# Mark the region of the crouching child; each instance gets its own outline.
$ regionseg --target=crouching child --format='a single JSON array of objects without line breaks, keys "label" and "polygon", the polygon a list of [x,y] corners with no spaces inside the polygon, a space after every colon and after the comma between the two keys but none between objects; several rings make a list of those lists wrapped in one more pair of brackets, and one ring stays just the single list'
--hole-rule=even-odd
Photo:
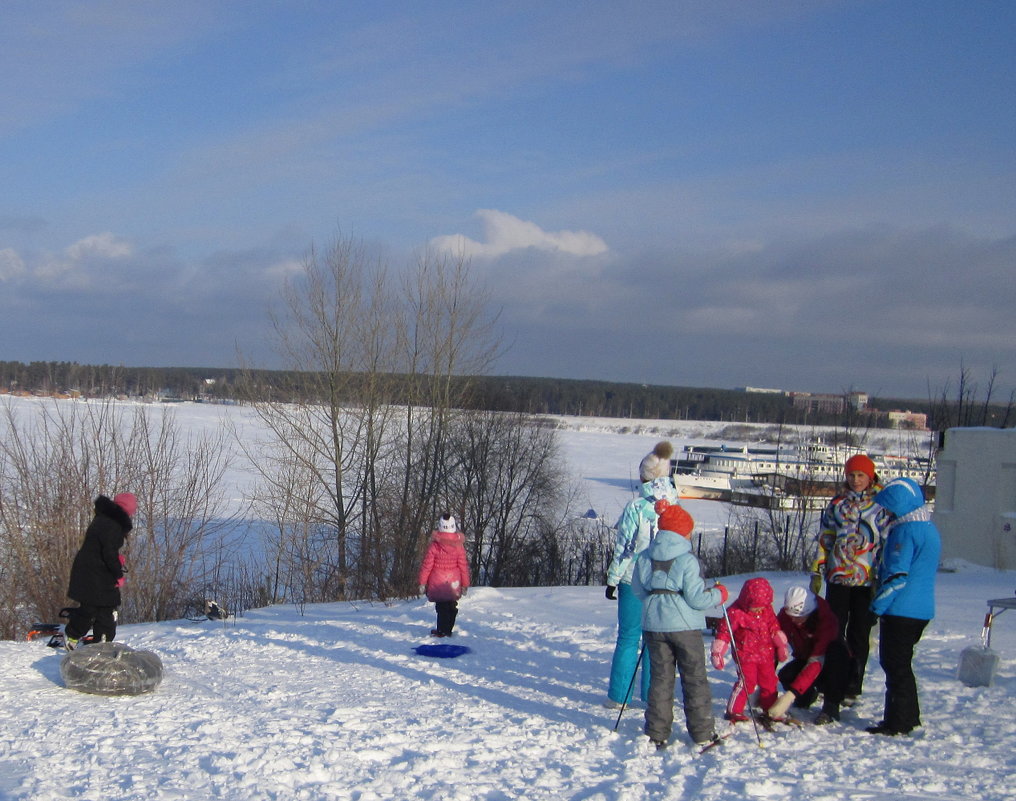
[{"label": "crouching child", "polygon": [[781,629],[787,636],[791,650],[791,660],[779,670],[778,677],[785,691],[769,709],[769,716],[778,720],[785,717],[791,705],[800,709],[806,709],[813,705],[821,694],[823,698],[822,709],[813,722],[823,725],[838,721],[852,662],[839,630],[839,620],[826,600],[815,595],[807,586],[792,586],[786,591],[783,607],[777,616]]},{"label": "crouching child", "polygon": [[632,590],[642,602],[642,620],[643,638],[650,661],[650,686],[645,718],[645,733],[658,749],[665,748],[672,731],[674,712],[675,669],[680,673],[686,728],[692,740],[699,745],[708,744],[716,738],[702,632],[706,625],[703,611],[725,603],[730,594],[721,584],[706,588],[689,540],[694,524],[693,519],[680,505],[661,500],[656,503],[659,530],[651,546],[639,555],[633,571]]}]

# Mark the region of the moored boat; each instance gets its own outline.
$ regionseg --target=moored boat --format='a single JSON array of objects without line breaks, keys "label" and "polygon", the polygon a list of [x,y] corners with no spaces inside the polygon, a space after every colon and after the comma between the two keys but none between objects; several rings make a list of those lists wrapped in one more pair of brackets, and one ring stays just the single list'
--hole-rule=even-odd
[{"label": "moored boat", "polygon": [[[717,446],[689,445],[672,462],[671,476],[681,498],[715,500],[744,504],[746,498],[752,501],[749,505],[760,505],[759,497],[778,495],[783,498],[831,498],[843,485],[843,465],[850,456],[864,451],[860,448],[832,445],[816,440],[797,447],[783,448],[759,448],[723,445]],[[876,472],[882,481],[904,476],[912,478],[922,485],[929,499],[933,497],[936,475],[932,460],[924,457],[869,453],[876,466]]]}]

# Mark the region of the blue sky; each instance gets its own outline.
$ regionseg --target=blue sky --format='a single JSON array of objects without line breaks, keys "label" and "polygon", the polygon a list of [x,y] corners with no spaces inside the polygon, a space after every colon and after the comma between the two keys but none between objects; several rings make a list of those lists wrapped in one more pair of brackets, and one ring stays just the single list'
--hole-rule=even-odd
[{"label": "blue sky", "polygon": [[288,269],[341,232],[378,245],[398,269],[423,247],[464,249],[500,313],[500,332],[511,345],[492,372],[698,386],[756,386],[922,398],[957,380],[961,364],[981,383],[998,367],[997,393],[1016,387],[1016,6],[1002,0],[883,2],[323,2],[14,2],[0,9],[0,359],[150,365],[234,366],[236,345],[257,355],[267,335],[267,309]]}]

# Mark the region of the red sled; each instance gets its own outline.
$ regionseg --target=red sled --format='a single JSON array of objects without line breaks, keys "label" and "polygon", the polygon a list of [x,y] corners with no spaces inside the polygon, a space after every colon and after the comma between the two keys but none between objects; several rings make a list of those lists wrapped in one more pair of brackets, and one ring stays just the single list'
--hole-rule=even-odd
[{"label": "red sled", "polygon": [[[48,647],[64,649],[65,645],[64,632],[64,623],[36,623],[27,634],[26,640],[33,641],[45,637],[49,638],[46,644]],[[93,635],[87,635],[80,640],[81,644],[89,644],[96,641]],[[60,610],[59,617],[65,619],[69,616],[70,608],[64,608]]]}]

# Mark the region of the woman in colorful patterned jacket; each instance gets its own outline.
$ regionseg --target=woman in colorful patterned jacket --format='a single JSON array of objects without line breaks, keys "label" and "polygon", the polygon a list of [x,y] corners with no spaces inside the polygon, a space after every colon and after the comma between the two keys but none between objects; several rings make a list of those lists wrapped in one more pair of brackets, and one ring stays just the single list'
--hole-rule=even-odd
[{"label": "woman in colorful patterned jacket", "polygon": [[823,512],[816,559],[813,564],[811,589],[816,595],[820,594],[822,579],[826,582],[826,599],[839,621],[841,635],[846,643],[849,661],[845,705],[852,705],[862,693],[864,676],[869,656],[869,638],[875,619],[870,610],[876,578],[877,562],[884,538],[888,514],[872,500],[882,488],[876,474],[874,462],[865,454],[857,454],[845,461],[845,490],[834,497]]}]

